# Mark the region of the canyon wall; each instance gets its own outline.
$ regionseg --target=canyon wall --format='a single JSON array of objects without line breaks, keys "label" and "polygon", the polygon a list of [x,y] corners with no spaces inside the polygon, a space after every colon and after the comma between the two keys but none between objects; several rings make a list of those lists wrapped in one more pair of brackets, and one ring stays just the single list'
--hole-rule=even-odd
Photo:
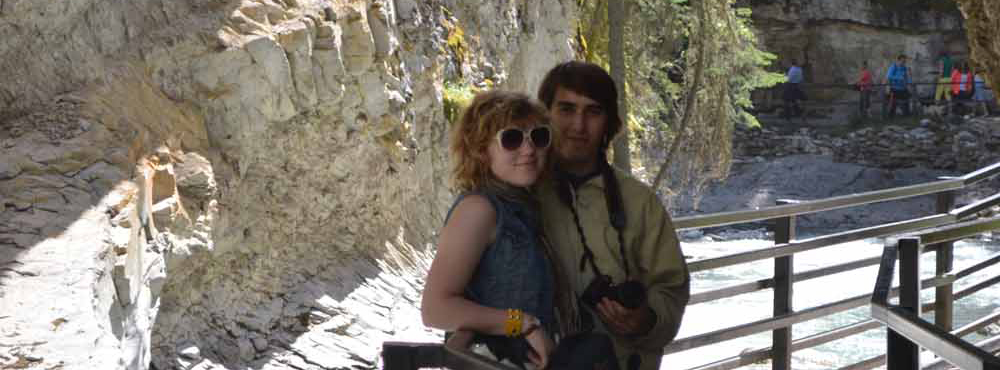
[{"label": "canyon wall", "polygon": [[[958,63],[969,59],[969,49],[964,28],[964,20],[961,13],[929,10],[891,9],[870,0],[754,0],[752,19],[764,49],[779,56],[772,70],[785,73],[793,59],[798,61],[803,69],[808,97],[821,105],[844,101],[856,102],[858,93],[847,86],[859,80],[861,64],[867,61],[876,83],[884,83],[887,69],[898,55],[907,55],[913,82],[934,82],[938,56],[943,51],[949,52]],[[780,104],[780,89],[778,94],[766,95],[763,91],[757,95],[758,105]],[[917,95],[929,95],[933,93],[933,86],[919,85]],[[853,109],[857,106],[851,105],[843,109]]]}]

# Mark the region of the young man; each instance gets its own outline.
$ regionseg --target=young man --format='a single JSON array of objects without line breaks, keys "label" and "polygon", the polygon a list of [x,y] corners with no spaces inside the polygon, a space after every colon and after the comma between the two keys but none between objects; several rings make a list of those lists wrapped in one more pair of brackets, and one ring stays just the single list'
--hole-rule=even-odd
[{"label": "young man", "polygon": [[989,93],[987,86],[987,82],[983,76],[983,71],[980,67],[975,70],[974,77],[973,100],[975,103],[973,110],[973,115],[977,114],[980,107],[982,108],[983,112],[982,116],[985,117],[989,115],[989,102],[992,98]]},{"label": "young man", "polygon": [[786,119],[794,116],[799,116],[803,113],[798,100],[805,100],[805,94],[801,87],[803,80],[803,72],[796,59],[792,59],[790,67],[786,74],[787,81],[783,96],[785,103],[784,115]]},{"label": "young man", "polygon": [[903,115],[909,115],[909,103],[910,93],[908,87],[912,82],[910,74],[906,66],[906,55],[899,55],[896,62],[889,67],[886,77],[889,83],[889,117],[895,117],[895,109],[897,105],[901,106]]},{"label": "young man", "polygon": [[554,175],[542,182],[539,192],[545,234],[555,250],[555,260],[567,277],[569,288],[580,300],[579,328],[610,334],[621,370],[658,369],[664,348],[676,335],[689,297],[689,274],[670,216],[652,190],[632,177],[610,167],[605,157],[609,144],[622,126],[618,113],[616,88],[610,75],[601,67],[586,62],[571,61],[558,65],[548,72],[539,89],[538,97],[549,110],[549,118],[557,133]]}]

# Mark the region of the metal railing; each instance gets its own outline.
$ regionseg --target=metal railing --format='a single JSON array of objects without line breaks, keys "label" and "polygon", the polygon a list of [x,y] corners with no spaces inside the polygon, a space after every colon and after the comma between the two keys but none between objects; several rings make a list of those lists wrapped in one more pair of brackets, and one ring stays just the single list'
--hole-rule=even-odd
[{"label": "metal railing", "polygon": [[[665,348],[666,355],[768,331],[772,331],[772,347],[749,351],[702,366],[696,369],[730,369],[769,359],[774,369],[791,369],[791,353],[880,327],[879,322],[868,320],[799,339],[792,339],[789,334],[793,325],[863,306],[869,302],[871,295],[863,294],[800,310],[792,309],[790,303],[793,283],[878,264],[879,258],[867,258],[796,273],[790,269],[795,254],[868,238],[894,236],[946,225],[968,218],[980,211],[1000,203],[1000,196],[994,196],[954,210],[955,191],[1000,173],[1000,162],[962,176],[929,183],[803,202],[781,201],[776,207],[677,218],[674,223],[678,229],[691,229],[766,220],[775,222],[775,246],[692,262],[688,266],[691,273],[769,259],[775,260],[774,277],[693,294],[689,306],[767,289],[775,291],[773,317],[677,339]],[[937,214],[924,217],[794,241],[795,216],[805,214],[906,198],[937,193]],[[945,274],[951,267],[952,246],[942,241],[925,251],[936,251],[942,264],[938,276],[922,282],[925,288],[937,287],[937,304],[929,309],[951,315],[953,300],[961,297],[950,294],[954,277]],[[845,369],[870,369],[881,365],[885,361],[883,356],[851,365]]]},{"label": "metal railing", "polygon": [[[944,322],[936,320],[934,325],[924,321],[920,316],[922,308],[918,294],[921,289],[920,272],[920,256],[923,248],[931,243],[946,243],[992,230],[1000,230],[1000,217],[957,225],[888,242],[884,249],[871,302],[871,317],[889,328],[887,335],[887,366],[889,370],[920,370],[920,347],[926,348],[951,364],[963,369],[1000,369],[1000,359],[983,349],[964,341],[961,337],[1000,319],[1000,314],[992,314],[954,331],[950,331],[951,320]],[[899,304],[889,304],[889,294],[897,258],[899,262]],[[1000,261],[1000,255],[987,259],[955,275],[956,280]],[[987,283],[993,286],[998,278],[994,277],[968,289],[974,289]]]},{"label": "metal railing", "polygon": [[[799,310],[792,308],[792,288],[794,283],[878,264],[879,257],[850,261],[809,271],[795,272],[792,265],[794,254],[870,238],[896,236],[951,224],[969,218],[982,210],[1000,204],[1000,194],[954,210],[955,192],[965,187],[1000,174],[1000,162],[965,175],[924,184],[900,187],[810,201],[781,201],[774,207],[675,218],[674,225],[679,230],[713,227],[767,220],[775,223],[775,245],[767,248],[690,262],[688,266],[691,273],[769,259],[775,260],[774,277],[693,294],[688,306],[767,289],[775,291],[772,317],[677,339],[664,348],[665,355],[768,331],[772,331],[772,346],[749,351],[702,366],[696,369],[730,369],[769,359],[773,369],[791,369],[791,352],[816,346],[880,327],[879,321],[868,320],[798,339],[793,339],[791,333],[794,324],[824,317],[868,304],[872,295],[864,294]],[[795,216],[931,194],[937,194],[936,214],[924,217],[800,240],[795,240]],[[953,248],[944,232],[927,235],[924,244],[929,246],[924,251],[937,253],[937,275],[920,283],[923,288],[936,288],[936,302],[925,311],[935,310],[941,318],[936,322],[951,324],[952,302],[982,288],[974,286],[960,292],[952,292],[952,284],[963,272],[950,275]],[[436,364],[444,364],[445,358],[457,358],[461,354],[483,360],[481,356],[458,350],[446,350],[438,344],[429,346],[444,354]],[[883,355],[851,365],[844,369],[871,369],[886,362]],[[399,343],[393,343],[397,350],[383,352],[383,356],[402,356],[407,350]],[[977,265],[963,271],[967,275],[986,267]],[[504,367],[446,367],[450,368],[499,369]],[[420,368],[400,366],[386,369],[415,369]],[[897,289],[888,291],[889,296],[897,295]],[[1000,261],[1000,256],[989,260]],[[391,359],[385,358],[387,366]]]},{"label": "metal railing", "polygon": [[962,176],[929,183],[887,189],[810,201],[799,202],[760,209],[725,212],[694,216],[680,217],[674,220],[675,227],[679,230],[721,226],[818,212],[887,201],[902,199],[923,195],[939,193],[954,190],[958,190],[996,175],[1000,173],[1000,162]]}]

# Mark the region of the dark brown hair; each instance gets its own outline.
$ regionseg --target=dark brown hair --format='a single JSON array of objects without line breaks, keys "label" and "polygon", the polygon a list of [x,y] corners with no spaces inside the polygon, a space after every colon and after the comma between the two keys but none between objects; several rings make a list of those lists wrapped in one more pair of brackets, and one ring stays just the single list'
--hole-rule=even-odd
[{"label": "dark brown hair", "polygon": [[561,87],[594,100],[603,107],[609,119],[606,125],[606,140],[602,149],[607,149],[606,145],[615,137],[621,129],[622,123],[619,114],[617,98],[618,94],[614,81],[604,68],[592,63],[580,61],[568,61],[553,67],[545,76],[538,90],[537,97],[545,104],[546,108],[551,109],[553,104],[556,92]]}]

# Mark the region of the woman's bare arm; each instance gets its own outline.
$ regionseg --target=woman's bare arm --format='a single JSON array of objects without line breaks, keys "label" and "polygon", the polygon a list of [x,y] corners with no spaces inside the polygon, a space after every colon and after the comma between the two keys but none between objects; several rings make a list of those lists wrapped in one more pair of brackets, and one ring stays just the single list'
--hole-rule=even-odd
[{"label": "woman's bare arm", "polygon": [[493,240],[496,227],[496,212],[488,199],[480,195],[470,195],[458,203],[445,226],[441,230],[437,253],[429,270],[424,290],[421,309],[423,323],[427,326],[449,331],[469,330],[486,334],[500,335],[504,334],[504,325],[508,314],[503,310],[480,305],[465,298],[463,294],[472,276],[485,249]]}]

